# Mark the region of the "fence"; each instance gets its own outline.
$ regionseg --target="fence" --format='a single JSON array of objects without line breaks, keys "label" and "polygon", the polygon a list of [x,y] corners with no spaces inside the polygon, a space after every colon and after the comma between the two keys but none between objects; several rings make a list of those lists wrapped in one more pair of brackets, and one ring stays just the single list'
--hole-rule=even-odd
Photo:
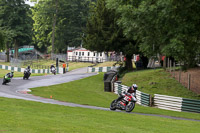
[{"label": "fence", "polygon": [[93,57],[79,56],[68,56],[67,61],[76,62],[88,62],[97,63],[95,62],[100,63],[101,63],[106,61],[107,60],[102,57]]},{"label": "fence", "polygon": [[95,57],[81,56],[68,56],[67,59],[67,61],[76,62],[87,62],[98,63],[102,63],[108,61],[121,61],[124,59],[120,56],[116,56],[106,57]]},{"label": "fence", "polygon": [[[137,100],[137,104],[147,106],[151,106],[151,96],[150,95],[137,90],[136,93]],[[116,94],[120,94],[124,92],[125,91],[126,93],[129,87],[124,85],[122,85],[118,83],[114,83],[114,93]]]},{"label": "fence", "polygon": [[67,54],[51,54],[51,59],[56,60],[57,57],[58,59],[66,62],[67,60]]},{"label": "fence", "polygon": [[4,60],[5,62],[6,58],[6,54],[4,53],[0,53],[0,60]]},{"label": "fence", "polygon": [[200,94],[200,83],[199,81],[200,77],[199,72],[200,74],[200,68],[196,68],[190,69],[186,71],[185,72],[180,69],[175,69],[175,67],[174,67],[170,70],[169,68],[168,70],[172,76],[174,78],[184,86],[190,90],[198,94]]},{"label": "fence", "polygon": [[117,67],[88,67],[87,70],[88,73],[95,72],[108,72],[110,70],[116,70],[119,68]]}]

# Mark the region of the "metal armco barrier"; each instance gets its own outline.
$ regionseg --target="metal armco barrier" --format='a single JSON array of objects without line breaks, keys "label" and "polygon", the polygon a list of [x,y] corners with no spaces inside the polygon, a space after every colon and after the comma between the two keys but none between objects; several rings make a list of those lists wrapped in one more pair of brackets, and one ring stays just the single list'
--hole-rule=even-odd
[{"label": "metal armco barrier", "polygon": [[[137,90],[136,93],[137,100],[137,104],[146,106],[150,106],[151,104],[151,99],[150,101],[151,97],[150,95]],[[114,83],[114,93],[116,94],[120,94],[124,92],[125,91],[126,92],[127,91],[129,87],[127,86],[116,83]]]},{"label": "metal armco barrier", "polygon": [[108,72],[110,70],[116,69],[119,67],[88,67],[87,71],[88,73],[95,72]]},{"label": "metal armco barrier", "polygon": [[200,100],[195,100],[189,99],[178,97],[169,96],[163,95],[155,94],[154,101],[154,105],[159,108],[169,110],[178,111],[182,112],[181,111],[191,112],[200,113]]},{"label": "metal armco barrier", "polygon": [[164,95],[155,94],[154,97],[154,106],[155,106],[161,109],[176,111],[181,111],[182,101],[183,101],[181,97],[176,97]]},{"label": "metal armco barrier", "polygon": [[[25,68],[13,67],[4,65],[0,65],[0,69],[11,70],[19,72],[24,72]],[[48,69],[31,69],[31,73],[48,73],[49,75],[50,71],[49,69]],[[61,73],[63,73],[63,68],[59,68],[59,73],[63,74]]]},{"label": "metal armco barrier", "polygon": [[196,100],[188,99],[183,98],[182,105],[182,111],[194,112],[199,113],[200,113],[200,100]]}]

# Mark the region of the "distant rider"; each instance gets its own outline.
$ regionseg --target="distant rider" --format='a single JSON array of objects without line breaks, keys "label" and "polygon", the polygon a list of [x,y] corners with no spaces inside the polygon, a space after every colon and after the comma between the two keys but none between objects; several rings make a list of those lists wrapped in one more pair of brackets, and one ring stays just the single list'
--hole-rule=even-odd
[{"label": "distant rider", "polygon": [[56,67],[52,64],[50,67],[52,73],[52,68],[56,69],[54,68]]},{"label": "distant rider", "polygon": [[26,68],[27,72],[31,73],[30,72],[30,66],[29,66]]}]

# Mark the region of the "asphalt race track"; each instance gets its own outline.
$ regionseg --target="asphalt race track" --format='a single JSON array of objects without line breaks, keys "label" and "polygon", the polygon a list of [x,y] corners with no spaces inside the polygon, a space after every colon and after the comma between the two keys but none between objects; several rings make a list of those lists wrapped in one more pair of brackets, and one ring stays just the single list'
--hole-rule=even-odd
[{"label": "asphalt race track", "polygon": [[[51,99],[44,98],[32,95],[26,93],[31,90],[29,88],[41,87],[42,86],[47,86],[64,83],[72,81],[77,80],[91,76],[98,74],[96,73],[87,73],[87,68],[82,68],[72,71],[68,72],[65,74],[54,75],[40,76],[36,76],[32,77],[32,75],[29,80],[23,80],[22,77],[13,78],[11,82],[6,85],[2,85],[3,80],[1,77],[0,82],[0,97],[13,98],[39,102],[46,103],[61,105],[73,107],[79,107],[93,109],[95,109],[109,111],[111,110],[108,108],[99,107],[84,105],[77,104],[59,101]],[[149,114],[137,113],[133,112],[131,113],[142,115],[153,116],[167,118],[179,120],[183,120],[198,121],[200,122],[200,120],[189,119],[173,117],[160,115]],[[125,112],[123,111],[117,111],[120,112]]]}]

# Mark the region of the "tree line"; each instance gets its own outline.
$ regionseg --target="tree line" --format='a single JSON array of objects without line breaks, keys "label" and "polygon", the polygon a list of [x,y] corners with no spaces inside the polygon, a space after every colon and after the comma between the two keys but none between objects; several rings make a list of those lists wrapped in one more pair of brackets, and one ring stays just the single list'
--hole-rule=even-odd
[{"label": "tree line", "polygon": [[92,0],[40,0],[34,7],[30,7],[30,5],[25,4],[24,0],[1,0],[0,3],[0,49],[7,49],[8,53],[10,48],[15,47],[15,59],[18,55],[17,50],[19,46],[28,45],[33,45],[40,51],[44,53],[59,53],[66,52],[68,46],[79,46],[81,43],[83,34],[83,30],[85,27],[89,10],[90,3],[94,1]]},{"label": "tree line", "polygon": [[93,51],[104,52],[112,51],[121,52],[126,56],[126,69],[133,69],[131,60],[133,54],[139,54],[145,58],[155,57],[157,54],[169,57],[183,64],[185,68],[194,67],[197,61],[197,57],[200,53],[200,13],[200,0],[164,0],[166,1],[160,0],[39,0],[39,3],[32,7],[25,4],[24,0],[0,0],[0,48],[8,49],[12,47],[16,49],[20,46],[30,44],[28,45],[33,45],[43,53],[47,53],[66,52],[68,46],[78,46],[81,44],[88,49]]},{"label": "tree line", "polygon": [[91,10],[92,11],[90,18],[87,23],[86,32],[86,37],[84,38],[86,46],[91,49],[100,51],[107,50],[122,51],[126,56],[129,62],[128,69],[132,69],[130,59],[132,54],[139,54],[143,56],[149,57],[155,57],[157,54],[166,56],[172,58],[177,61],[184,65],[184,68],[194,67],[197,61],[196,57],[200,54],[200,13],[199,15],[200,7],[200,0],[155,0],[98,0],[96,6],[95,4]]}]

